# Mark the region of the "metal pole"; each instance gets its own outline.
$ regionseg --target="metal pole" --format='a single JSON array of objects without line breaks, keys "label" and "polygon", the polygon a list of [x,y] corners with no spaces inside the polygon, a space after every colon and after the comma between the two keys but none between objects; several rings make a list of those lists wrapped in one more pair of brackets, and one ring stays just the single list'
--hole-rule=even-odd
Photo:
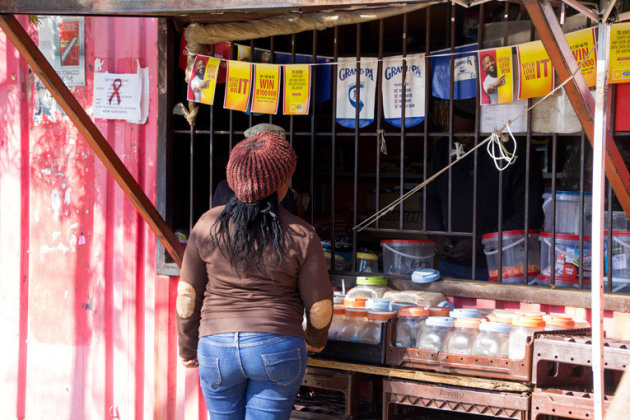
[{"label": "metal pole", "polygon": [[604,154],[606,135],[606,109],[608,85],[609,34],[610,28],[606,23],[598,25],[597,68],[597,78],[594,122],[593,145],[593,163],[592,226],[592,338],[592,359],[594,402],[594,420],[603,420],[604,381],[603,336],[603,214],[605,193],[604,172],[605,159]]}]

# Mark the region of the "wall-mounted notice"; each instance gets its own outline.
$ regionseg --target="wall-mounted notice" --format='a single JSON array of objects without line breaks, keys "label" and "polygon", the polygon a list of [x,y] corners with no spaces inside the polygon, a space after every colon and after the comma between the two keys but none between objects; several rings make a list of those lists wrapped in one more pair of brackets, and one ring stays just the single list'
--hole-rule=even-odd
[{"label": "wall-mounted notice", "polygon": [[95,118],[140,121],[142,115],[141,111],[142,83],[139,73],[133,74],[94,73],[94,99],[93,112]]},{"label": "wall-mounted notice", "polygon": [[39,47],[43,54],[68,87],[85,86],[85,40],[84,17],[38,16]]}]

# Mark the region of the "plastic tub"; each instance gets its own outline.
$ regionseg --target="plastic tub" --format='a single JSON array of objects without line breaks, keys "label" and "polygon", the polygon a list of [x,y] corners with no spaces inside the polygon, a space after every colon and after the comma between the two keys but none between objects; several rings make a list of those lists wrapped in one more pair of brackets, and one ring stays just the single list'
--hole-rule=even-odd
[{"label": "plastic tub", "polygon": [[509,358],[513,360],[521,360],[525,357],[527,338],[529,336],[533,336],[534,332],[543,331],[545,328],[546,323],[541,316],[527,316],[523,315],[515,318],[513,322],[509,337],[509,346],[508,348]]},{"label": "plastic tub", "polygon": [[443,351],[443,347],[447,337],[453,329],[455,319],[448,317],[437,317],[429,316],[425,323],[426,326],[424,331],[417,342],[417,348],[426,350],[437,351]]},{"label": "plastic tub", "polygon": [[430,312],[426,308],[420,307],[408,307],[401,309],[398,313],[398,317],[399,319],[396,328],[396,347],[415,347],[418,339],[425,329],[425,322]]},{"label": "plastic tub", "polygon": [[472,354],[481,356],[492,357],[507,358],[509,353],[509,334],[511,329],[511,325],[507,324],[492,322],[484,322],[479,325],[479,333],[476,337],[472,349]]},{"label": "plastic tub", "polygon": [[448,336],[444,344],[444,351],[450,353],[469,355],[472,351],[473,343],[479,332],[479,326],[482,320],[478,318],[462,318],[454,320],[454,329]]},{"label": "plastic tub", "polygon": [[397,313],[395,311],[381,310],[376,309],[374,310],[368,310],[367,315],[368,320],[364,328],[360,333],[360,342],[374,345],[379,344],[381,340],[383,324],[389,320],[397,317]]},{"label": "plastic tub", "polygon": [[357,258],[357,272],[375,273],[379,272],[378,271],[378,257],[375,253],[361,252],[357,252],[356,256]]},{"label": "plastic tub", "polygon": [[381,245],[383,249],[383,264],[384,272],[390,274],[398,274],[411,275],[413,271],[419,268],[433,268],[433,260],[435,253],[435,241],[431,240],[382,240]]},{"label": "plastic tub", "polygon": [[382,297],[394,301],[399,301],[414,302],[417,306],[430,307],[438,306],[439,303],[445,300],[443,293],[412,290],[408,290],[404,291],[387,291]]},{"label": "plastic tub", "polygon": [[[342,253],[337,251],[335,253],[335,266],[332,270],[337,271],[350,271],[352,268],[352,262],[351,255],[346,253]],[[330,271],[331,269],[331,253],[328,251],[324,251],[327,267]]]},{"label": "plastic tub", "polygon": [[387,285],[387,279],[381,276],[373,276],[369,277],[356,277],[356,286],[350,289],[346,294],[346,300],[349,298],[355,298],[359,297],[366,298],[382,298],[385,293],[391,290]]},{"label": "plastic tub", "polygon": [[[630,289],[630,231],[613,231],[612,246],[612,274],[613,292],[623,291],[626,292]],[[605,254],[604,262],[605,274],[608,275],[608,232],[605,232],[604,246]],[[605,283],[608,280],[604,279]]]},{"label": "plastic tub", "polygon": [[328,334],[328,339],[333,340],[337,339],[337,337],[339,330],[345,321],[345,307],[340,305],[334,305],[333,316],[329,329]]},{"label": "plastic tub", "polygon": [[[525,241],[524,230],[502,231],[502,281],[505,283],[522,284],[525,262]],[[487,261],[489,276],[489,281],[498,281],[499,257],[499,239],[498,232],[493,232],[482,236],[482,242]],[[528,254],[528,262],[527,267],[528,283],[534,282],[540,270],[540,246],[537,230],[530,230],[528,236],[527,244]]]},{"label": "plastic tub", "polygon": [[[584,193],[584,210],[580,212],[580,193],[577,191],[556,191],[556,208],[555,221],[556,233],[561,233],[575,235],[579,235],[580,221],[584,220],[584,233],[591,232],[591,222],[592,218],[591,201],[591,193]],[[544,226],[544,230],[550,232],[552,229],[552,197],[551,192],[547,190],[543,195]]]},{"label": "plastic tub", "polygon": [[555,331],[559,330],[572,329],[576,328],[575,325],[575,321],[571,317],[567,316],[552,315],[548,315],[543,317],[546,323],[545,327],[545,331]]},{"label": "plastic tub", "polygon": [[479,310],[475,308],[455,308],[450,311],[449,316],[453,318],[460,319],[479,319],[483,317]]},{"label": "plastic tub", "polygon": [[579,258],[579,251],[580,243],[579,236],[566,234],[556,234],[555,250],[552,253],[551,242],[551,233],[547,232],[540,233],[541,249],[541,270],[538,280],[538,284],[546,285],[550,285],[551,279],[551,270],[553,265],[555,273],[555,285],[559,287],[568,287],[579,288],[579,274],[582,269],[584,276],[584,285],[590,285],[591,271],[591,236],[584,236],[583,261],[582,267],[580,267]]}]

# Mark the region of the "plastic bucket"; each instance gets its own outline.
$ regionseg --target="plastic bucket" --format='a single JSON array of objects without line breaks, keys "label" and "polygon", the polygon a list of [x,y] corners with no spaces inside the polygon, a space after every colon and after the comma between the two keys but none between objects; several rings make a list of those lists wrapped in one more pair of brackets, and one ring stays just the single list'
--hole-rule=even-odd
[{"label": "plastic bucket", "polygon": [[400,274],[411,275],[413,271],[419,268],[429,268],[433,267],[433,259],[435,255],[435,241],[431,240],[382,240],[381,244],[383,251],[383,264],[384,272],[390,274]]},{"label": "plastic bucket", "polygon": [[[525,249],[526,243],[528,250],[528,260],[527,269],[528,283],[533,282],[536,278],[540,271],[540,244],[538,240],[538,230],[529,230],[527,243],[525,240],[524,230],[502,231],[502,281],[505,283],[522,284],[523,280],[525,261]],[[498,232],[482,235],[482,242],[487,261],[489,276],[489,281],[498,281],[499,259],[499,239]]]},{"label": "plastic bucket", "polygon": [[584,285],[590,285],[591,271],[591,236],[584,236],[583,255],[583,262],[581,267],[579,261],[579,253],[580,241],[578,235],[560,234],[556,234],[555,249],[551,247],[552,241],[551,233],[547,232],[540,233],[541,251],[541,261],[540,266],[541,270],[537,283],[544,285],[550,285],[551,279],[551,270],[554,269],[555,273],[555,285],[559,287],[579,287],[579,274],[581,270],[584,275]]},{"label": "plastic bucket", "polygon": [[[613,292],[623,291],[626,292],[630,291],[630,231],[613,231],[612,246],[612,276]],[[604,265],[606,276],[608,273],[608,232],[605,232],[604,248],[605,252]],[[604,279],[605,283],[608,280]]]},{"label": "plastic bucket", "polygon": [[[591,193],[584,193],[584,210],[580,212],[580,193],[576,191],[556,191],[556,202],[555,223],[556,233],[560,233],[574,235],[579,235],[580,231],[580,221],[584,220],[584,233],[591,232],[592,209],[591,211]],[[552,232],[552,196],[550,191],[546,191],[543,195],[544,230],[548,232]]]},{"label": "plastic bucket", "polygon": [[378,271],[378,255],[373,253],[363,252],[357,252],[356,257],[357,255],[357,272],[375,273],[379,272]]}]

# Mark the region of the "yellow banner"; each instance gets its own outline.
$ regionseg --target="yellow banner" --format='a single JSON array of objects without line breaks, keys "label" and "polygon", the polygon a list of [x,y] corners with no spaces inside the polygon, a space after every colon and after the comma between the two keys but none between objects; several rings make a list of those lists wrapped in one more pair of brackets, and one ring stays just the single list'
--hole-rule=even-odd
[{"label": "yellow banner", "polygon": [[245,46],[237,44],[237,60],[240,61],[244,61],[251,62],[252,60],[252,48],[248,46]]},{"label": "yellow banner", "polygon": [[195,59],[192,69],[192,73],[189,82],[187,99],[196,102],[213,105],[218,72],[221,60],[217,58],[198,55]]},{"label": "yellow banner", "polygon": [[554,72],[551,62],[541,41],[535,41],[517,46],[519,66],[520,83],[519,84],[519,99],[524,99],[543,96],[547,94],[553,89],[554,81]]},{"label": "yellow banner", "polygon": [[630,82],[630,23],[620,23],[611,26],[610,41],[609,70],[609,83],[625,83]]},{"label": "yellow banner", "polygon": [[224,108],[241,111],[245,111],[249,102],[251,75],[251,64],[246,62],[228,61],[227,64],[227,68],[226,87],[224,101]]},{"label": "yellow banner", "polygon": [[479,72],[480,76],[479,80],[481,89],[480,102],[482,105],[503,103],[510,103],[513,99],[512,51],[511,46],[502,48],[479,51]]},{"label": "yellow banner", "polygon": [[566,34],[565,37],[578,64],[582,63],[581,71],[589,87],[592,87],[596,85],[596,49],[594,48],[595,42],[595,35],[594,28],[588,28],[586,29]]},{"label": "yellow banner", "polygon": [[254,88],[252,102],[252,107],[251,111],[255,113],[276,114],[279,100],[280,82],[280,66],[271,64],[255,64],[254,69]]},{"label": "yellow banner", "polygon": [[283,115],[308,115],[310,99],[310,65],[284,65],[284,104]]}]

